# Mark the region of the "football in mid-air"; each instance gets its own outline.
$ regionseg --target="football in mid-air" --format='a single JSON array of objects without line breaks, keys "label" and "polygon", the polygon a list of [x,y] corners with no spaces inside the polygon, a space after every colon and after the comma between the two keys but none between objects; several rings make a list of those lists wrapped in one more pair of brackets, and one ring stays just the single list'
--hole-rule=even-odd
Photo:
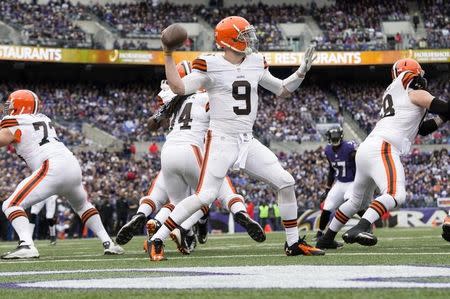
[{"label": "football in mid-air", "polygon": [[186,40],[188,36],[186,29],[185,29],[179,24],[172,24],[162,31],[161,36],[161,40],[164,45],[167,49],[172,50],[177,48],[183,45],[183,44]]}]

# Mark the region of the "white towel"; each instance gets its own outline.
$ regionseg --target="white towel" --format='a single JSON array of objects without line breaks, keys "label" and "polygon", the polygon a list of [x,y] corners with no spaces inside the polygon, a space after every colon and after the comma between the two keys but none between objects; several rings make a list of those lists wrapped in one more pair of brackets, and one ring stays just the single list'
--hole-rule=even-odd
[{"label": "white towel", "polygon": [[238,144],[239,150],[238,157],[236,161],[233,166],[233,170],[234,168],[236,170],[245,168],[245,164],[247,159],[249,148],[250,143],[253,138],[252,134],[246,133],[242,133],[244,134],[239,134],[238,139]]}]

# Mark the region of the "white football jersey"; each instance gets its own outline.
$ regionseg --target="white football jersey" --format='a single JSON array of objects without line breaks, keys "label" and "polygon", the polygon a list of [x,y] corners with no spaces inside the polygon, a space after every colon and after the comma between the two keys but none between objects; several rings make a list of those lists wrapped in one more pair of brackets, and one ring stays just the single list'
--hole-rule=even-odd
[{"label": "white football jersey", "polygon": [[388,87],[383,96],[382,108],[380,114],[381,118],[377,123],[370,135],[381,137],[394,146],[403,154],[408,153],[413,142],[418,132],[419,127],[427,112],[426,109],[412,103],[407,92],[413,90],[408,87],[411,82],[410,76],[404,77],[409,72],[402,72]]},{"label": "white football jersey", "polygon": [[33,171],[40,167],[44,161],[56,155],[71,153],[57,137],[56,132],[50,119],[43,114],[20,114],[22,115],[5,116],[2,120],[0,125],[2,129],[7,127],[17,139],[13,144],[17,153],[27,164],[31,169]]},{"label": "white football jersey", "polygon": [[167,139],[166,143],[169,144],[175,143],[180,144],[191,144],[196,145],[202,148],[204,143],[205,134],[209,127],[210,118],[209,113],[209,107],[208,103],[209,99],[207,92],[198,92],[187,97],[176,115],[171,118],[171,130],[165,139]]},{"label": "white football jersey", "polygon": [[258,106],[258,86],[266,66],[264,58],[261,54],[255,54],[247,55],[241,64],[235,65],[226,60],[222,54],[210,55],[203,55],[193,61],[193,72],[199,72],[208,76],[209,80],[205,87],[209,95],[210,111],[210,127],[212,131],[232,135],[243,133],[251,133],[256,118]]}]

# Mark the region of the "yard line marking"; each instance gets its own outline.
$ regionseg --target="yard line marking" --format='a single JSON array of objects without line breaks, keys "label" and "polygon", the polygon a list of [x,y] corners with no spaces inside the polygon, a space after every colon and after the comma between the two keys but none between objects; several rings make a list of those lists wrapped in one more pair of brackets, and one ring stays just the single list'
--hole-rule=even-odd
[{"label": "yard line marking", "polygon": [[[118,262],[127,260],[129,261],[148,260],[147,256],[142,257],[131,257],[127,258],[121,257],[117,258],[89,259],[52,259],[30,260],[22,260],[6,261],[2,263],[6,264],[17,264],[40,263],[53,263],[76,262]],[[352,253],[327,253],[326,256],[373,256],[421,256],[428,255],[441,256],[450,255],[450,252],[430,252],[426,253],[422,252],[408,253],[384,252],[369,253],[367,252],[356,252]],[[243,258],[266,257],[276,257],[285,258],[284,254],[280,253],[281,254],[265,254],[243,255],[224,255],[202,256],[189,256],[169,257],[169,260],[178,260],[185,259],[183,260],[196,259],[222,259]],[[101,258],[101,255],[97,256]]]}]

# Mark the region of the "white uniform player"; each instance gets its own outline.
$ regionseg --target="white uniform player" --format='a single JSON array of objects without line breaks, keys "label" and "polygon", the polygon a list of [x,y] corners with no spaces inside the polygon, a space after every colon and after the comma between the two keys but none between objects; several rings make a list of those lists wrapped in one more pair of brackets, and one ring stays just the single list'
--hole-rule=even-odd
[{"label": "white uniform player", "polygon": [[377,238],[368,231],[371,225],[385,213],[403,204],[406,196],[405,185],[405,175],[400,156],[409,152],[412,143],[418,132],[422,135],[429,133],[444,122],[440,117],[423,122],[428,109],[435,113],[445,112],[449,108],[440,109],[435,107],[436,103],[440,105],[439,100],[434,99],[429,93],[423,90],[426,82],[423,77],[424,72],[416,61],[411,59],[401,59],[393,67],[393,81],[386,90],[383,97],[380,119],[373,130],[366,139],[359,147],[356,154],[356,173],[351,198],[338,209],[324,237],[333,239],[336,233],[356,212],[360,210],[368,191],[373,190],[376,185],[379,189],[381,195],[374,200],[358,224],[343,235],[344,241],[348,243],[358,242],[362,245],[371,246],[377,244]]},{"label": "white uniform player", "polygon": [[[206,132],[210,124],[209,99],[207,92],[198,91],[193,94],[183,98],[179,98],[169,89],[160,91],[159,96],[165,105],[172,101],[178,101],[179,108],[175,112],[171,120],[171,130],[161,151],[161,170],[158,176],[158,185],[166,192],[171,203],[154,218],[158,221],[151,220],[146,224],[151,235],[166,220],[169,214],[180,201],[191,194],[197,186],[203,161],[203,146]],[[265,234],[260,225],[249,217],[246,211],[243,197],[235,192],[230,180],[227,176],[222,182],[221,186],[216,198],[220,200],[223,207],[228,208],[237,222],[243,226],[254,240],[260,242],[265,241]],[[176,243],[181,253],[189,253],[185,248],[183,233],[188,231],[202,216],[207,215],[210,204],[203,206],[180,225],[184,232],[175,225],[171,228],[174,232],[171,236]],[[134,230],[133,226],[139,227],[141,220],[134,219],[119,232],[117,239],[118,243],[128,242]],[[150,193],[147,200],[152,200]],[[159,182],[161,176],[164,183]],[[188,65],[188,73],[190,73],[190,66]],[[141,207],[138,213],[144,211]],[[150,214],[143,213],[146,217]]]},{"label": "white uniform player", "polygon": [[30,220],[31,230],[33,233],[37,218],[40,212],[45,206],[46,212],[46,217],[47,223],[49,227],[50,243],[52,245],[56,245],[56,232],[55,221],[56,203],[57,195],[53,195],[46,199],[33,205],[30,212],[31,215]]},{"label": "white uniform player", "polygon": [[[238,17],[227,17],[216,26],[216,41],[225,48],[225,54],[203,55],[193,61],[194,72],[181,80],[175,72],[175,66],[169,52],[166,58],[166,73],[168,81],[176,94],[189,94],[201,88],[206,88],[210,101],[210,124],[205,143],[205,156],[195,194],[185,199],[177,205],[164,225],[152,238],[150,259],[157,261],[165,259],[162,242],[176,225],[184,221],[201,206],[210,204],[217,196],[229,168],[243,169],[249,174],[266,182],[278,192],[280,199],[280,211],[287,234],[286,254],[290,255],[309,254],[307,255],[323,254],[323,252],[298,239],[297,222],[297,205],[294,189],[295,182],[292,176],[281,167],[276,156],[266,147],[253,137],[252,131],[257,112],[258,102],[258,85],[260,85],[282,97],[297,89],[310,65],[306,61],[298,71],[283,81],[272,76],[269,72],[263,56],[253,52],[248,46],[256,42],[255,30],[245,19]],[[306,56],[312,62],[313,48],[308,51]]]},{"label": "white uniform player", "polygon": [[2,119],[0,134],[0,147],[13,143],[19,157],[23,159],[33,172],[30,176],[24,179],[9,198],[3,202],[2,207],[3,211],[19,236],[20,240],[17,249],[1,257],[5,259],[38,257],[39,253],[34,246],[31,229],[25,209],[46,199],[56,194],[67,198],[73,208],[81,218],[83,223],[95,233],[102,240],[105,254],[123,254],[123,249],[113,243],[103,227],[98,212],[91,203],[87,202],[87,194],[83,187],[81,171],[78,161],[72,153],[58,139],[51,121],[47,116],[38,113],[40,102],[37,96],[29,90],[20,90],[12,93],[9,97],[7,103],[8,115]]}]

